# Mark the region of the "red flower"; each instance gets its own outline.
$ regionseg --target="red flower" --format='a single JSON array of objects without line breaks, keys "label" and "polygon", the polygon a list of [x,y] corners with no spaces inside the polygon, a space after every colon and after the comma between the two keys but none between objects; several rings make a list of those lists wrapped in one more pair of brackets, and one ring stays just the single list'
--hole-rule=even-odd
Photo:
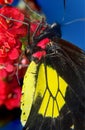
[{"label": "red flower", "polygon": [[9,87],[10,89],[8,93],[7,97],[4,104],[5,104],[6,107],[10,110],[17,107],[20,107],[21,91],[21,88],[18,83],[16,76],[14,76],[12,80],[7,83],[9,83]]},{"label": "red flower", "polygon": [[6,4],[10,4],[14,1],[12,0],[0,0],[0,4],[2,5]]},{"label": "red flower", "polygon": [[[1,15],[8,17],[6,18],[11,18],[22,21],[24,20],[24,14],[21,13],[20,10],[15,7],[7,6],[5,6],[0,9],[0,14],[3,14]],[[18,27],[22,26],[22,22],[18,22],[8,19],[4,19],[3,17],[3,20],[6,25],[4,25],[8,27],[6,28],[20,28]],[[2,24],[4,27],[3,23]]]},{"label": "red flower", "polygon": [[9,60],[15,60],[19,58],[19,55],[21,51],[20,52],[21,48],[21,43],[18,41],[20,40],[18,40],[13,37],[8,36],[8,34],[6,33],[0,33],[0,63],[5,62],[7,62],[7,60],[11,61]]},{"label": "red flower", "polygon": [[8,55],[11,60],[15,60],[19,58],[19,52],[17,48],[13,48]]},{"label": "red flower", "polygon": [[21,88],[18,84],[16,77],[13,77],[13,79],[7,82],[7,81],[0,80],[0,106],[3,105],[4,105],[8,108],[7,109],[11,110],[12,109],[20,106],[21,92]]},{"label": "red flower", "polygon": [[[23,67],[26,63],[25,59],[23,62],[19,60],[19,58],[22,52],[21,47],[22,47],[21,38],[27,35],[27,26],[23,24],[24,20],[24,14],[18,9],[14,7],[9,6],[5,6],[1,8],[0,9],[0,106],[3,105],[5,105],[7,109],[11,110],[12,109],[18,107],[20,107],[21,89],[20,84],[19,86],[18,80],[16,75],[17,69],[17,64],[20,63]],[[24,67],[19,68],[19,79],[22,78],[23,78],[25,71]],[[8,4],[12,2],[12,0],[0,0],[0,4]],[[22,69],[22,73],[21,71]],[[20,74],[21,72],[21,76]]]},{"label": "red flower", "polygon": [[10,73],[14,71],[15,69],[13,65],[9,63],[7,64],[5,64],[5,70]]},{"label": "red flower", "polygon": [[0,28],[4,28],[4,31],[6,31],[12,35],[17,36],[21,36],[19,35],[24,36],[25,35],[26,37],[27,30],[27,26],[26,26],[23,24],[24,20],[24,15],[20,10],[15,7],[7,6],[3,6],[5,7],[0,8],[0,14],[3,16],[0,16]]},{"label": "red flower", "polygon": [[21,87],[17,86],[18,87],[15,87],[13,91],[10,93],[9,93],[7,98],[5,102],[5,107],[6,105],[7,109],[12,110],[14,108],[20,107],[21,93]]},{"label": "red flower", "polygon": [[[0,37],[0,79],[3,80],[7,81],[8,79],[13,78],[16,73],[17,67],[16,65],[18,61],[19,57],[21,53],[21,44],[19,40],[14,38],[15,37],[10,36],[7,32],[2,33],[4,32],[0,30],[1,31],[0,34],[1,34]],[[1,87],[1,83],[0,85]]]},{"label": "red flower", "polygon": [[[1,69],[0,70],[0,80],[5,80],[7,77],[7,71],[3,68]],[[1,84],[0,82],[0,86],[1,88]],[[1,65],[0,68],[2,67]]]},{"label": "red flower", "polygon": [[8,92],[10,91],[8,83],[2,80],[0,80],[0,105],[3,105],[5,101],[7,98]]}]

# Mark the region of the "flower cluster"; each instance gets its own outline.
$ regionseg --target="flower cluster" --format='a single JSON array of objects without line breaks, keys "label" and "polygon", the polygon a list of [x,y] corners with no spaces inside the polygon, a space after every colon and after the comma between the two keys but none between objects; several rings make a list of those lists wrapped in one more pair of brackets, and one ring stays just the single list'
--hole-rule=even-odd
[{"label": "flower cluster", "polygon": [[[0,106],[5,105],[7,109],[11,110],[12,109],[20,106],[21,91],[21,87],[19,83],[19,79],[20,81],[23,77],[26,70],[26,68],[20,67],[20,66],[23,65],[21,66],[28,64],[28,61],[27,61],[25,56],[23,55],[21,58],[22,52],[22,48],[24,48],[24,45],[22,46],[23,39],[27,37],[27,21],[26,22],[25,19],[26,16],[26,20],[29,19],[30,19],[30,15],[23,11],[23,14],[18,8],[7,5],[10,4],[14,1],[12,0],[0,0],[0,5],[4,5],[0,8]],[[30,23],[30,36],[32,37],[37,28],[40,21],[39,22],[38,19],[35,21]],[[49,41],[50,40],[46,38],[38,43],[37,46],[41,48],[42,49],[44,49],[46,45]],[[35,53],[32,55],[40,60],[46,53],[47,52],[43,51],[41,52],[39,51]],[[45,28],[46,27],[42,26],[42,29],[37,31],[36,34],[37,37]],[[32,42],[32,38],[30,38],[30,43]],[[19,64],[19,68],[17,68],[19,63],[22,64],[20,65]],[[18,74],[17,76],[17,71],[18,69]]]},{"label": "flower cluster", "polygon": [[[12,109],[16,107],[19,107],[20,103],[21,88],[18,82],[16,75],[17,68],[17,64],[19,60],[20,54],[22,53],[21,46],[22,48],[21,38],[26,36],[27,32],[27,29],[25,25],[23,24],[24,20],[24,15],[20,10],[15,7],[4,5],[6,6],[1,7],[0,10],[0,106],[3,105],[4,105],[8,108],[6,109]],[[0,0],[0,4],[10,4],[14,1],[10,0]]]}]

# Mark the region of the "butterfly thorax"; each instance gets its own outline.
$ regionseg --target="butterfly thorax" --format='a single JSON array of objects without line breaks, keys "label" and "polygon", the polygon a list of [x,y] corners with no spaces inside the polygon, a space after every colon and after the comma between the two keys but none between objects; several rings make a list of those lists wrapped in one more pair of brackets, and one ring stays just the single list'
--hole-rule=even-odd
[{"label": "butterfly thorax", "polygon": [[45,28],[43,29],[45,30],[39,32],[41,32],[38,36],[34,35],[36,36],[34,37],[32,42],[27,48],[27,53],[26,51],[28,58],[29,56],[29,59],[33,60],[37,59],[35,60],[38,61],[42,59],[42,58],[46,56],[46,54],[53,50],[54,53],[56,49],[55,48],[54,42],[53,41],[54,39],[58,39],[61,38],[61,32],[60,25],[56,23],[52,24],[51,26],[43,27],[40,29],[42,30],[42,28]]}]

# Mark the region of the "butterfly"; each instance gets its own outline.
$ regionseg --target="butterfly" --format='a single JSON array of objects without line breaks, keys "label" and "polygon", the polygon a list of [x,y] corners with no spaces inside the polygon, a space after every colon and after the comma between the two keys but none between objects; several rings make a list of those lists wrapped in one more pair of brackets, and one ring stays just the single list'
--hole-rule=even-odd
[{"label": "butterfly", "polygon": [[[85,52],[81,49],[65,40],[61,39],[61,30],[59,24],[53,23],[55,24],[50,25],[42,21],[38,26],[36,30],[35,36],[33,36],[33,38],[32,43],[28,45],[26,52],[27,57],[30,58],[30,63],[24,77],[22,92],[21,106],[22,112],[21,116],[21,120],[24,125],[24,126],[23,130],[80,130],[84,130],[85,128],[85,75]],[[39,32],[39,34],[36,33]],[[44,28],[43,30],[41,29]]]}]

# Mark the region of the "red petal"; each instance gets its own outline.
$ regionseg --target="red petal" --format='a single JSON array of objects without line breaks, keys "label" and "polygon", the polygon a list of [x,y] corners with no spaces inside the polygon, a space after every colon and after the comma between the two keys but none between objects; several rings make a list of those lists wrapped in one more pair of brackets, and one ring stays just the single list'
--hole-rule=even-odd
[{"label": "red petal", "polygon": [[12,0],[0,0],[0,3],[1,5],[6,4],[10,4],[14,1]]},{"label": "red petal", "polygon": [[12,110],[13,108],[20,107],[20,103],[21,95],[21,89],[22,88],[19,87],[15,88],[13,92],[12,91],[13,96],[7,99],[5,104],[7,108],[7,109]]},{"label": "red petal", "polygon": [[17,49],[15,48],[9,53],[9,57],[11,60],[15,60],[19,57],[19,53]]},{"label": "red petal", "polygon": [[[5,69],[0,69],[0,79],[4,80],[7,76],[7,73]],[[1,85],[1,84],[0,83],[0,85]]]},{"label": "red petal", "polygon": [[13,65],[9,64],[7,64],[5,69],[6,69],[7,72],[13,72],[14,68]]}]

